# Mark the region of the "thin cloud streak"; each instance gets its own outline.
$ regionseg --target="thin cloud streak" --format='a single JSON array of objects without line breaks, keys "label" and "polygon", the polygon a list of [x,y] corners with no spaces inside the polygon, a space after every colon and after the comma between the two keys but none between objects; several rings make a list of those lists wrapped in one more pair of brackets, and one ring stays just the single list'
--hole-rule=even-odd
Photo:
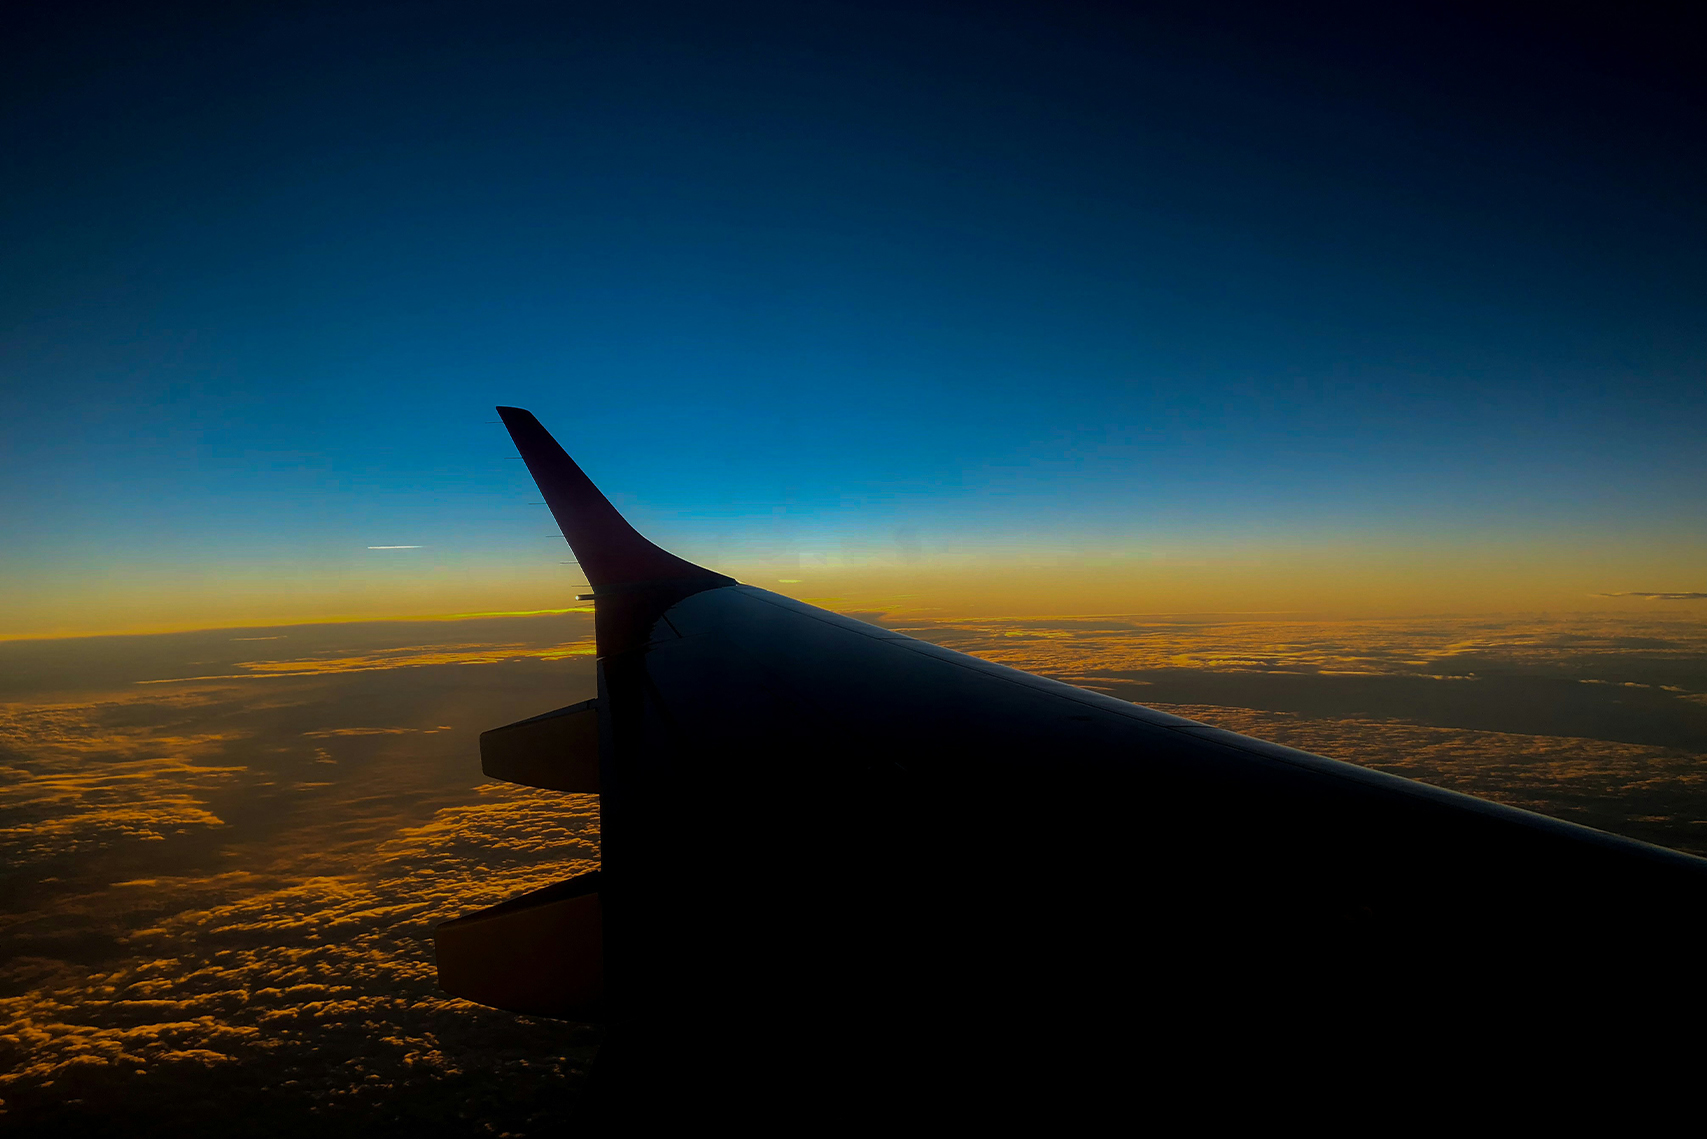
[{"label": "thin cloud streak", "polygon": [[1677,600],[1681,601],[1700,600],[1707,600],[1707,592],[1647,592],[1634,591],[1630,592],[1621,592],[1599,593],[1595,596],[1612,598],[1625,597],[1636,597],[1654,600]]}]

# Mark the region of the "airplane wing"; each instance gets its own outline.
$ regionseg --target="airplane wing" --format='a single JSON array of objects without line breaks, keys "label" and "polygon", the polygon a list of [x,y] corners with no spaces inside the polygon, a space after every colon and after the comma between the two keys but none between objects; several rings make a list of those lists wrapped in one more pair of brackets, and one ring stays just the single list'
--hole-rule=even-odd
[{"label": "airplane wing", "polygon": [[1396,1039],[1493,1001],[1527,1016],[1598,1002],[1634,1008],[1701,945],[1707,861],[1262,741],[978,659],[740,583],[660,550],[631,528],[528,411],[498,410],[593,588],[599,677],[598,699],[485,733],[481,750],[486,773],[529,785],[600,793],[602,871],[442,925],[436,933],[441,984],[448,991],[506,1009],[607,1023],[603,1085],[631,1102],[889,1103],[919,1094],[947,1103],[975,1096],[1105,1096],[1129,1083],[1136,1041],[1173,1040],[1182,1054],[1234,1039],[1277,1055],[1281,1039]]}]

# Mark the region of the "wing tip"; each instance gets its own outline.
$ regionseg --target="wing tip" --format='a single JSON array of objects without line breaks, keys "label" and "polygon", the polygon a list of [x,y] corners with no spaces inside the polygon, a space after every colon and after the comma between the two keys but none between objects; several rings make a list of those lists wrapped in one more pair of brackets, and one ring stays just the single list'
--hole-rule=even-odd
[{"label": "wing tip", "polygon": [[536,417],[526,409],[505,405],[495,406],[595,593],[604,588],[654,582],[677,586],[686,581],[733,585],[734,580],[669,553],[640,535],[599,490]]}]

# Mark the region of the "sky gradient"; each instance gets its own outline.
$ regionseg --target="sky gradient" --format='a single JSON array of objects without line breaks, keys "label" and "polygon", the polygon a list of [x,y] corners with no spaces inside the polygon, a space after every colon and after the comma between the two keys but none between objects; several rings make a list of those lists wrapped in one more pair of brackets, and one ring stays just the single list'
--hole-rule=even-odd
[{"label": "sky gradient", "polygon": [[801,596],[1004,612],[1317,611],[1384,613],[1693,606],[1598,594],[1705,589],[1707,422],[1702,96],[1683,25],[1396,7],[1135,15],[1100,6],[504,4],[46,11],[22,19],[5,88],[0,263],[3,637],[563,607],[580,582],[490,408],[530,407],[646,534],[687,557]]}]

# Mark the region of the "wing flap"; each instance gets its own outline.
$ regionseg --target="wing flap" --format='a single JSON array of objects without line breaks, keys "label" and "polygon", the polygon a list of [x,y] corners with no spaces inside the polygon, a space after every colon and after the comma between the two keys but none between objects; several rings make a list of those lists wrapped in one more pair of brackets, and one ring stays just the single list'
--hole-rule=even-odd
[{"label": "wing flap", "polygon": [[599,701],[589,700],[481,733],[479,741],[482,769],[486,776],[522,785],[565,792],[597,794],[600,790]]},{"label": "wing flap", "polygon": [[603,914],[599,890],[601,872],[593,871],[440,924],[434,932],[439,987],[454,996],[523,1014],[575,1019],[593,1017],[599,1012],[604,995]]}]

